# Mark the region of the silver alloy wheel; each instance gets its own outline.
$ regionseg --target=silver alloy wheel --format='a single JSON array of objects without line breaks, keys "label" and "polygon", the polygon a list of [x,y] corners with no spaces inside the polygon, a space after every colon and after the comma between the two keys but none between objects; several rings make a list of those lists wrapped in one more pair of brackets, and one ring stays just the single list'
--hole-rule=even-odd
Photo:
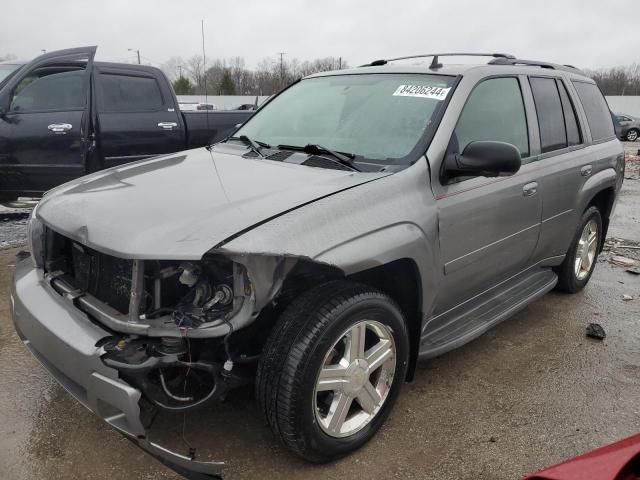
[{"label": "silver alloy wheel", "polygon": [[626,136],[628,141],[633,141],[637,140],[638,136],[638,135],[637,131],[633,130],[632,130],[628,132]]},{"label": "silver alloy wheel", "polygon": [[396,349],[395,342],[391,329],[382,323],[371,320],[363,320],[348,328],[330,348],[325,356],[322,367],[318,375],[314,392],[314,407],[315,417],[322,430],[329,436],[340,438],[352,435],[364,428],[379,412],[387,397],[393,382],[396,365]]},{"label": "silver alloy wheel", "polygon": [[595,220],[591,219],[585,226],[580,237],[576,251],[574,267],[574,270],[577,280],[583,280],[588,276],[595,261],[597,254],[598,226]]}]

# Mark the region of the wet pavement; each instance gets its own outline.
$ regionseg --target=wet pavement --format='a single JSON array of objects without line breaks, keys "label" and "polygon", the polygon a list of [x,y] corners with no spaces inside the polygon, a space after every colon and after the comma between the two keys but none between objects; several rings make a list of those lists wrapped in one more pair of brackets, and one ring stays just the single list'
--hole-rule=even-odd
[{"label": "wet pavement", "polygon": [[0,205],[0,249],[23,245],[26,243],[27,224],[30,211],[29,209],[11,209]]},{"label": "wet pavement", "polygon": [[[414,382],[406,384],[389,421],[366,447],[342,460],[325,466],[309,465],[291,456],[275,441],[260,413],[249,389],[231,393],[225,402],[201,413],[159,418],[152,431],[152,439],[185,453],[188,448],[181,435],[196,448],[198,457],[228,461],[228,479],[282,479],[370,478],[503,480],[521,478],[525,474],[640,431],[640,278],[607,261],[614,254],[640,259],[640,250],[616,247],[603,253],[588,288],[576,295],[550,293],[472,343],[443,356],[420,364]],[[156,462],[69,397],[34,360],[15,335],[8,313],[10,276],[19,247],[0,251],[0,477],[7,480],[48,479],[177,479],[182,478]],[[610,231],[620,245],[640,244],[640,181],[627,179]],[[585,338],[585,327],[592,322],[600,323],[608,334],[604,342]],[[622,295],[632,295],[633,301],[622,301]]]}]

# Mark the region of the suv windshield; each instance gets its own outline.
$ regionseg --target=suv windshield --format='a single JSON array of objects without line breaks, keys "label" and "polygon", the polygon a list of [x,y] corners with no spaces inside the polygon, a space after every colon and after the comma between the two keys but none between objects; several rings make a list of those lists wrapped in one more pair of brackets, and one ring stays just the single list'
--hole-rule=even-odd
[{"label": "suv windshield", "polygon": [[235,138],[243,135],[256,141],[275,146],[281,145],[300,147],[308,145],[319,145],[338,152],[344,152],[382,163],[404,163],[412,160],[407,157],[425,133],[435,128],[433,121],[450,92],[455,77],[423,74],[354,74],[318,77],[303,80],[282,93],[262,109],[234,134]]}]

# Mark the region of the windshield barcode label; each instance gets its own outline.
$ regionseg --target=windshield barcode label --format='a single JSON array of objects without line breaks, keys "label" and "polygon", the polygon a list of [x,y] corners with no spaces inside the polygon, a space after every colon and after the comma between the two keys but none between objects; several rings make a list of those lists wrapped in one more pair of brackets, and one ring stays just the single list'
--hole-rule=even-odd
[{"label": "windshield barcode label", "polygon": [[393,94],[393,96],[403,96],[425,98],[438,100],[440,101],[445,99],[451,88],[435,87],[416,85],[400,85]]}]

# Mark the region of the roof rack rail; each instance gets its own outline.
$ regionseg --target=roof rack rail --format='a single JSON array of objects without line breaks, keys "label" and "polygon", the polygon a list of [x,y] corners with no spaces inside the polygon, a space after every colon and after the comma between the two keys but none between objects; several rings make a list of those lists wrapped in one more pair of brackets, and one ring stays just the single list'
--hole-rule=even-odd
[{"label": "roof rack rail", "polygon": [[473,56],[492,57],[495,59],[501,58],[508,59],[516,59],[514,55],[503,53],[434,53],[432,54],[424,54],[384,59],[376,60],[368,64],[361,65],[360,67],[373,66],[381,66],[393,61],[412,59],[418,58],[433,57],[430,68],[439,68],[443,66],[438,61],[438,57],[448,56]]},{"label": "roof rack rail", "polygon": [[577,73],[583,73],[581,70],[571,65],[563,65],[546,62],[513,58],[495,58],[488,63],[491,65],[508,65],[515,66],[519,65],[530,66],[536,66],[542,68],[572,72]]}]

